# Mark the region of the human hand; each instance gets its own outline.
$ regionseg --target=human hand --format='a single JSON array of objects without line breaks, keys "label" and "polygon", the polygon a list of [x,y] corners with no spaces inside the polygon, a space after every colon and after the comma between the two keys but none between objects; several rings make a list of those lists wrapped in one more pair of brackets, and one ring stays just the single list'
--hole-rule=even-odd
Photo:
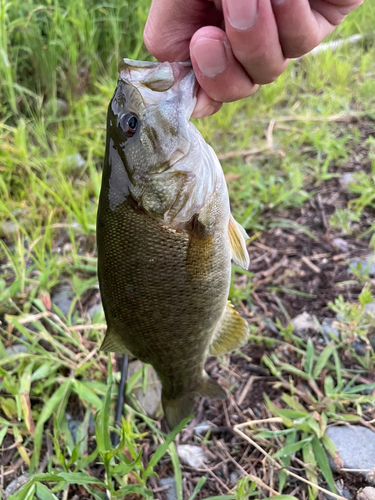
[{"label": "human hand", "polygon": [[144,33],[144,41],[151,54],[161,61],[184,61],[190,57],[200,87],[193,117],[198,118],[213,114],[221,108],[223,102],[231,102],[248,96],[255,92],[259,84],[272,83],[286,69],[289,59],[302,56],[314,48],[343,21],[346,15],[361,4],[362,0],[153,0]]}]

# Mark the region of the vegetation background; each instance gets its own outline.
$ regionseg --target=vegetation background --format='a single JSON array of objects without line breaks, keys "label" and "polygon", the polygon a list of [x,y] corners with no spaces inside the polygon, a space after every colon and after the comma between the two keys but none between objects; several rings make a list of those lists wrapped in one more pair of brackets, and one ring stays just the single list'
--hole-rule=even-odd
[{"label": "vegetation background", "polygon": [[[244,433],[242,448],[225,435],[187,433],[178,439],[210,450],[213,463],[223,462],[220,445],[232,470],[240,470],[240,479],[231,480],[229,468],[195,472],[180,463],[172,435],[166,436],[159,423],[126,405],[120,446],[113,449],[108,438],[119,376],[115,362],[97,351],[105,329],[98,293],[96,273],[95,220],[105,142],[106,109],[116,83],[118,61],[123,57],[149,59],[141,39],[150,1],[48,0],[0,0],[0,469],[0,498],[52,500],[85,498],[103,500],[107,489],[112,499],[152,497],[165,498],[154,472],[175,477],[176,498],[261,498],[278,493],[285,499],[317,497],[321,488],[337,489],[324,449],[334,456],[334,450],[324,430],[336,422],[371,422],[374,418],[374,369],[373,318],[366,313],[374,284],[370,261],[332,281],[326,280],[317,292],[316,280],[330,273],[336,263],[348,270],[352,258],[370,255],[374,247],[375,161],[375,3],[368,0],[338,27],[330,41],[361,34],[361,41],[339,45],[292,62],[286,72],[274,83],[263,87],[251,98],[225,106],[218,114],[195,123],[220,157],[227,176],[233,211],[252,237],[249,249],[255,263],[247,274],[236,270],[230,297],[248,319],[252,327],[251,348],[215,363],[225,378],[232,370],[242,382],[231,383],[231,391],[237,402],[249,376],[239,370],[240,360],[249,360],[256,345],[264,350],[256,363],[277,384],[277,392],[258,401],[260,418],[275,417],[274,426],[264,421],[259,430]],[[300,335],[289,325],[291,315],[304,310],[337,318],[338,336],[330,335],[322,345],[321,327],[312,335]],[[250,405],[247,393],[236,408],[211,407],[204,419],[225,414],[230,425],[256,415],[246,412]],[[280,274],[278,248],[287,245],[298,248],[283,267],[294,276]],[[73,407],[82,420],[74,435],[68,424]],[[144,373],[140,369],[128,383],[128,397]],[[300,468],[301,481],[290,481],[290,464]],[[341,238],[341,250],[332,245],[333,238]],[[306,286],[306,272],[315,275]],[[344,172],[350,173],[349,182],[342,181]],[[255,462],[245,462],[250,450]],[[268,452],[268,460],[255,446]],[[348,483],[353,494],[359,487]]]}]

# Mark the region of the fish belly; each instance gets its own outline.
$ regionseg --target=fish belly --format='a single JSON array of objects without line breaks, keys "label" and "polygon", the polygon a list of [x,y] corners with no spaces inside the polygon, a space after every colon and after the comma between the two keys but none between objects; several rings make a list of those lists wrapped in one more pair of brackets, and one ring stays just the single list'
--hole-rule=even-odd
[{"label": "fish belly", "polygon": [[150,217],[144,212],[135,210],[127,201],[113,211],[103,204],[99,205],[97,234],[98,246],[98,269],[101,292],[109,333],[115,335],[131,353],[142,361],[153,365],[163,384],[163,390],[172,397],[188,390],[194,390],[194,384],[201,383],[204,363],[215,328],[225,308],[230,284],[230,247],[224,228],[207,237],[197,236],[185,230],[178,231]]}]

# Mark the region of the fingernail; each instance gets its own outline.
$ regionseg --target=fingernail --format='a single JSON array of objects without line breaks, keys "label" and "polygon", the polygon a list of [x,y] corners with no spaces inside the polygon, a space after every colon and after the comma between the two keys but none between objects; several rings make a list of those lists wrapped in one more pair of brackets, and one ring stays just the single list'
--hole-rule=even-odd
[{"label": "fingernail", "polygon": [[250,28],[254,23],[257,17],[258,13],[258,0],[227,0],[226,5],[228,12],[228,19],[233,28],[240,30],[245,30]]},{"label": "fingernail", "polygon": [[228,64],[228,59],[223,41],[211,39],[203,38],[197,41],[192,48],[192,53],[200,70],[204,76],[212,78],[224,71]]},{"label": "fingernail", "polygon": [[217,112],[222,107],[222,103],[217,102],[215,101],[201,108],[198,104],[194,110],[192,116],[192,118],[201,118],[209,116]]},{"label": "fingernail", "polygon": [[272,4],[277,6],[280,5],[281,5],[287,1],[288,0],[271,0],[271,2]]}]

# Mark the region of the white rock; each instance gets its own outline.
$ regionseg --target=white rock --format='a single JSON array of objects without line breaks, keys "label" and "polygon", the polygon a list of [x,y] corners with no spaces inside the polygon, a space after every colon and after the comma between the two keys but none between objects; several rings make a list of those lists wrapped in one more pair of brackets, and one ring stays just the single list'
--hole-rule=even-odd
[{"label": "white rock", "polygon": [[168,477],[170,476],[163,478],[159,481],[161,487],[168,487],[167,491],[166,489],[166,494],[167,500],[176,500],[177,496],[177,490],[176,483],[174,477]]},{"label": "white rock", "polygon": [[178,455],[183,463],[197,469],[199,468],[203,468],[203,464],[207,462],[208,460],[204,452],[201,448],[197,446],[187,445],[179,445],[177,448]]},{"label": "white rock", "polygon": [[[161,393],[162,389],[161,384],[154,369],[150,366],[147,367],[147,383],[144,395],[143,390],[142,376],[139,378],[133,391],[133,394],[147,415],[152,418],[156,416],[161,408]],[[129,379],[142,368],[143,364],[140,360],[136,360],[129,363],[128,374],[128,379]]]},{"label": "white rock", "polygon": [[353,183],[355,183],[354,176],[354,172],[344,172],[340,179],[340,183],[343,189],[348,189],[350,184]]},{"label": "white rock", "polygon": [[28,479],[27,475],[22,475],[14,480],[9,484],[5,490],[5,500],[7,499],[19,490],[28,480]]},{"label": "white rock", "polygon": [[310,331],[319,332],[319,324],[314,319],[311,315],[306,312],[302,313],[291,320],[290,324],[292,325],[293,329],[296,333],[304,333]]},{"label": "white rock", "polygon": [[197,425],[194,429],[195,432],[200,435],[205,435],[211,428],[212,427],[210,422],[206,421],[208,422],[202,422]]},{"label": "white rock", "polygon": [[79,167],[83,167],[85,165],[86,161],[80,153],[79,152],[77,153],[72,155],[68,155],[66,158],[66,159],[68,162],[70,164],[79,168]]},{"label": "white rock", "polygon": [[334,238],[332,241],[333,246],[338,250],[341,252],[345,253],[348,252],[349,248],[349,245],[347,241],[341,238]]},{"label": "white rock", "polygon": [[357,496],[357,500],[375,500],[375,488],[371,487],[365,487]]}]

